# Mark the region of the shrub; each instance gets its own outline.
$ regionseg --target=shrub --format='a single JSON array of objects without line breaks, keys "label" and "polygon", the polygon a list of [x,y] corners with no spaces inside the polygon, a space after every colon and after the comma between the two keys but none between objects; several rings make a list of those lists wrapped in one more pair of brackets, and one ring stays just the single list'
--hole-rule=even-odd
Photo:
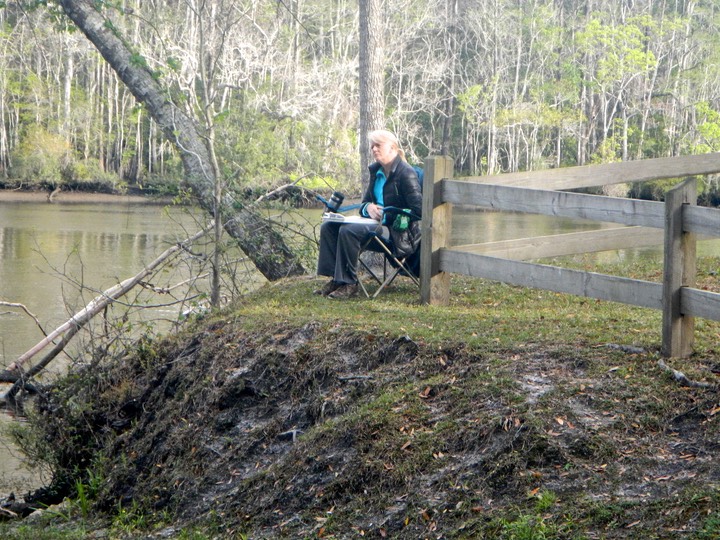
[{"label": "shrub", "polygon": [[64,168],[62,173],[63,183],[67,188],[83,191],[90,191],[108,193],[124,192],[126,188],[125,183],[121,181],[118,175],[103,170],[98,162],[94,160],[81,160],[71,162]]},{"label": "shrub", "polygon": [[9,171],[9,176],[16,182],[33,186],[44,186],[54,189],[62,180],[62,172],[68,165],[71,159],[71,148],[69,142],[59,135],[51,133],[39,126],[34,125],[27,130],[20,143],[12,153],[12,167]]}]

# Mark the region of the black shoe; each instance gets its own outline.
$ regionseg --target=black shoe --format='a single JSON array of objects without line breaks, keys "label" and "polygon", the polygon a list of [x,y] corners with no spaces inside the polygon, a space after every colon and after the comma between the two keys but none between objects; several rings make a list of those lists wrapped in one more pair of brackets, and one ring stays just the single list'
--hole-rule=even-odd
[{"label": "black shoe", "polygon": [[328,298],[337,299],[348,299],[357,296],[359,290],[359,286],[356,282],[355,284],[346,284],[342,285],[334,291],[328,295]]},{"label": "black shoe", "polygon": [[327,283],[320,289],[314,290],[314,294],[322,296],[327,296],[343,285],[333,280],[332,280]]}]

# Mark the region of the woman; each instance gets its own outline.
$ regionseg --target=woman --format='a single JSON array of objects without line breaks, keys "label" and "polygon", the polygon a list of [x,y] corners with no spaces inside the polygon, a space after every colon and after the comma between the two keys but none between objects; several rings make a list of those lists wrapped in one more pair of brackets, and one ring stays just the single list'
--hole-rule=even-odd
[{"label": "woman", "polygon": [[389,229],[395,216],[391,211],[384,212],[384,207],[390,207],[410,210],[413,219],[418,220],[421,216],[422,196],[417,174],[414,168],[409,165],[395,135],[387,130],[377,130],[369,134],[370,146],[375,162],[369,166],[370,180],[360,208],[360,215],[377,221],[377,223],[350,223],[324,222],[321,227],[318,267],[318,275],[332,277],[329,282],[315,293],[335,299],[345,299],[358,295],[357,263],[361,250],[373,234],[380,234],[385,238],[389,237]]}]

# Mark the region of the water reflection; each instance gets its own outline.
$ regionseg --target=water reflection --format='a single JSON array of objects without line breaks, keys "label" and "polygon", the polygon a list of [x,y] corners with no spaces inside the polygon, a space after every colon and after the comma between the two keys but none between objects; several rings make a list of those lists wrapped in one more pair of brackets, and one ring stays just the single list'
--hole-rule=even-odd
[{"label": "water reflection", "polygon": [[556,218],[540,215],[509,212],[500,212],[469,207],[455,206],[453,210],[453,227],[451,240],[453,245],[491,242],[536,236],[540,236],[597,229],[606,226],[602,224],[585,220],[575,220],[568,218]]},{"label": "water reflection", "polygon": [[[199,227],[194,217],[182,209],[143,204],[56,204],[17,202],[0,202],[0,299],[23,304],[42,321],[46,331],[52,330],[101,291],[136,273],[170,245],[185,238]],[[6,365],[43,337],[36,325],[24,313],[3,308],[0,312],[0,365]],[[77,283],[91,289],[80,293]]]}]

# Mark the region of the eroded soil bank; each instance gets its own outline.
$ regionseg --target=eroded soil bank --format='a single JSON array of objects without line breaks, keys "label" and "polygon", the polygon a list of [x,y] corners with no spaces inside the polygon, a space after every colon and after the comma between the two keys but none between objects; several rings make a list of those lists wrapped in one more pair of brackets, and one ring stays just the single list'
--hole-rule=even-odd
[{"label": "eroded soil bank", "polygon": [[[405,335],[382,335],[313,323],[302,326],[279,325],[252,333],[230,316],[198,324],[193,330],[159,343],[140,343],[137,350],[107,367],[91,366],[68,379],[39,401],[44,441],[53,445],[59,471],[93,471],[81,481],[94,489],[93,516],[110,516],[123,509],[147,516],[146,537],[175,538],[191,528],[217,538],[671,538],[713,538],[719,523],[718,396],[713,388],[686,388],[659,370],[654,353],[604,346],[582,349],[524,344],[516,349],[483,354],[456,343],[432,346]],[[42,492],[45,502],[56,502],[66,494],[77,498],[77,478],[57,476],[57,500]]]}]

